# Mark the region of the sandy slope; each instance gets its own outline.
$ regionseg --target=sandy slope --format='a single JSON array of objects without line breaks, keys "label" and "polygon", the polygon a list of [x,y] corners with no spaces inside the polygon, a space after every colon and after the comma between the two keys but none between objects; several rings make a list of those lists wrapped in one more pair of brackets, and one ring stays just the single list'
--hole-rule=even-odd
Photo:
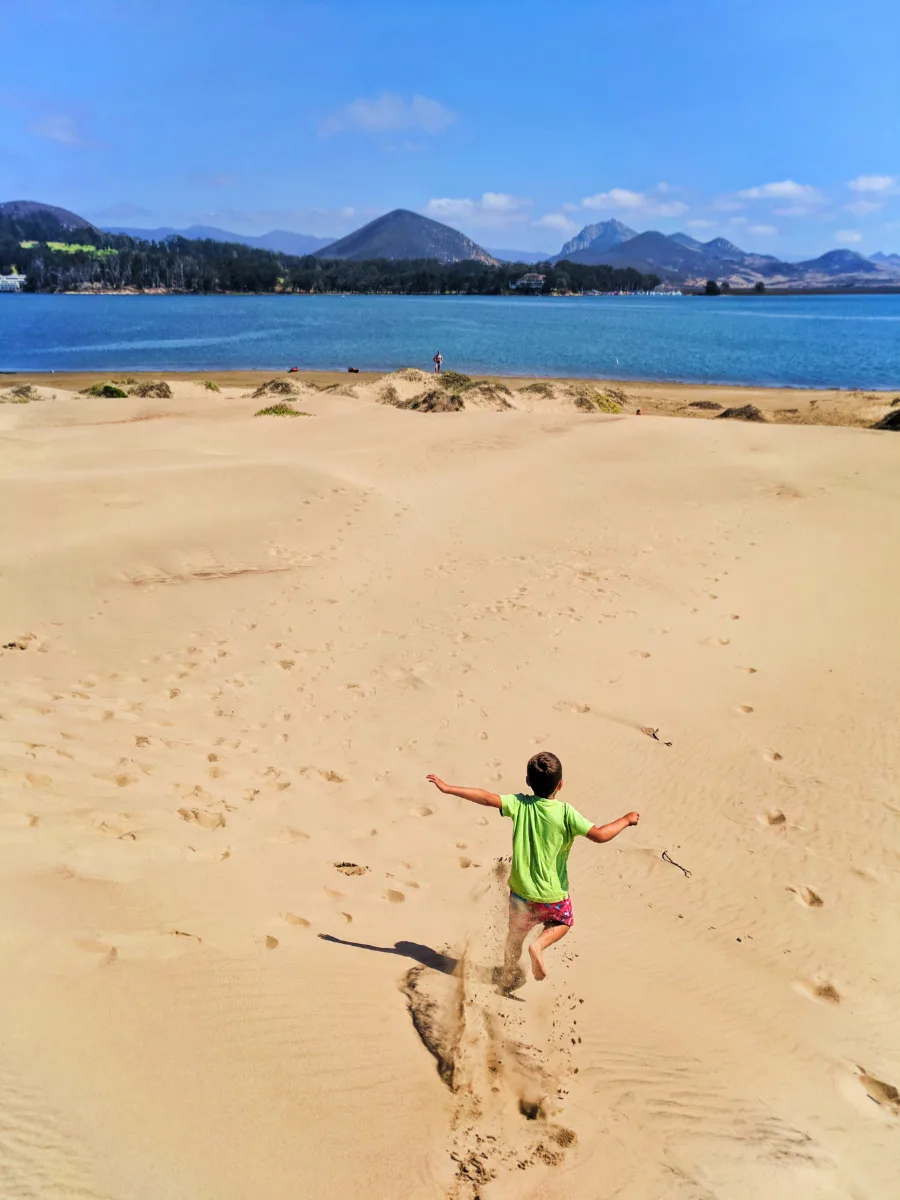
[{"label": "sandy slope", "polygon": [[[426,415],[310,389],[299,402],[310,418],[251,418],[258,402],[180,382],[171,401],[58,399],[0,409],[2,533],[0,663],[0,891],[1,905],[0,1196],[203,1200],[366,1197],[609,1200],[882,1200],[895,1194],[900,1125],[898,696],[898,437],[859,430],[593,416],[566,409]],[[607,847],[578,843],[571,860],[577,928],[550,960],[551,978],[503,1000],[491,980],[503,923],[506,822],[427,788],[425,772],[505,790],[520,788],[524,762],[538,745],[556,750],[566,765],[566,797],[597,821],[637,807],[643,821]]]}]

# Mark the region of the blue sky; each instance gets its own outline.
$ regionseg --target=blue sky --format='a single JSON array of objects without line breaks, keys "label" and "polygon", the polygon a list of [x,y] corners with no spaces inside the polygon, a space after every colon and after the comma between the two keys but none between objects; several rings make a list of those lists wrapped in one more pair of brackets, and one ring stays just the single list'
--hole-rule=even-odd
[{"label": "blue sky", "polygon": [[66,206],[98,223],[140,226],[212,224],[251,234],[278,228],[338,237],[392,207],[412,208],[460,228],[485,246],[554,250],[584,224],[614,216],[636,228],[728,237],[747,248],[792,257],[842,246],[900,252],[900,3],[896,0],[570,0],[337,0],[312,4],[289,0],[0,0],[4,48],[0,95],[0,199],[35,199]]}]

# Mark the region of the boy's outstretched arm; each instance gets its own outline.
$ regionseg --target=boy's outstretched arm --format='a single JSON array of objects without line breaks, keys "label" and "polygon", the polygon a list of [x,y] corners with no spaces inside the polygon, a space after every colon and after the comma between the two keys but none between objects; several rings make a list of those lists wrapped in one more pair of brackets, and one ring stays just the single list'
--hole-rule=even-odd
[{"label": "boy's outstretched arm", "polygon": [[501,808],[501,797],[497,794],[481,789],[464,787],[447,784],[434,774],[429,774],[426,779],[435,785],[442,793],[452,795],[482,805],[497,808]]},{"label": "boy's outstretched arm", "polygon": [[631,812],[620,818],[602,826],[593,826],[586,835],[589,840],[599,843],[604,843],[611,840],[629,826],[638,824],[639,816],[638,812]]}]

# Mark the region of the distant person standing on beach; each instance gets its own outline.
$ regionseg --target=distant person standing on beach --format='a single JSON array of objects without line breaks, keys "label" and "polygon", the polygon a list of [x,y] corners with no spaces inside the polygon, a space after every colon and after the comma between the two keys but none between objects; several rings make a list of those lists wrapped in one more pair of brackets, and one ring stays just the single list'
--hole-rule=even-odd
[{"label": "distant person standing on beach", "polygon": [[440,373],[443,361],[443,356],[439,350],[433,357],[434,369],[434,373]]}]

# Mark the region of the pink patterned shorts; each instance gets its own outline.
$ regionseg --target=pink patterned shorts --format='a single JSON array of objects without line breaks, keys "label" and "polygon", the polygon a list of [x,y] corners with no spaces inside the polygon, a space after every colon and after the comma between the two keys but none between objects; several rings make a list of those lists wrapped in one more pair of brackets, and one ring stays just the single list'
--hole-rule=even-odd
[{"label": "pink patterned shorts", "polygon": [[528,901],[512,891],[510,897],[511,912],[529,929],[539,925],[563,925],[571,927],[575,922],[570,898],[550,903]]}]

